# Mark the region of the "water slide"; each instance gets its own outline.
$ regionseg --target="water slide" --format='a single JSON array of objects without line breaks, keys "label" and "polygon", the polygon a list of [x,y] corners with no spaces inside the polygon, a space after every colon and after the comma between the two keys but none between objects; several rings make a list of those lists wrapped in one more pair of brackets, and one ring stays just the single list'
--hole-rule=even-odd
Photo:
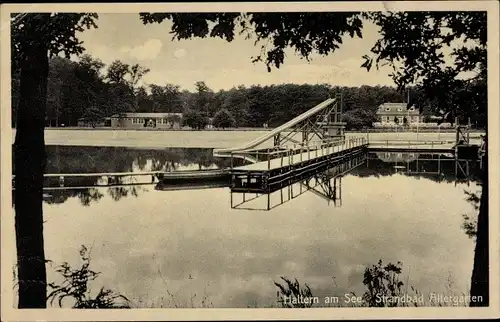
[{"label": "water slide", "polygon": [[234,152],[251,149],[274,137],[276,135],[288,129],[312,116],[328,107],[337,100],[330,98],[296,117],[262,136],[244,145],[238,147],[232,148],[214,149],[214,155],[221,155],[228,154]]}]

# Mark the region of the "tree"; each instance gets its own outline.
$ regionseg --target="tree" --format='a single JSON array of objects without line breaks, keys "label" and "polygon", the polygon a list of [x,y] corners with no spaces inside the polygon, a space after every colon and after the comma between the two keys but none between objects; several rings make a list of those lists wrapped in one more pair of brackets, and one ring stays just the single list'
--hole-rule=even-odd
[{"label": "tree", "polygon": [[137,112],[149,112],[153,110],[154,109],[152,97],[148,94],[145,87],[143,86],[142,86],[138,88],[136,96],[137,102]]},{"label": "tree", "polygon": [[234,127],[236,123],[234,118],[232,114],[227,110],[225,109],[220,109],[215,115],[213,121],[213,125],[216,127],[226,128],[230,127]]},{"label": "tree", "polygon": [[[428,99],[435,100],[435,111],[442,110],[449,113],[444,113],[447,117],[447,121],[452,121],[456,117],[472,117],[479,111],[485,113],[487,109],[486,98],[486,52],[487,31],[486,12],[469,12],[377,12],[368,14],[367,17],[377,24],[381,29],[383,37],[379,38],[371,50],[373,55],[364,55],[365,61],[364,65],[369,71],[373,64],[377,67],[383,64],[389,64],[394,67],[394,71],[391,75],[399,90],[403,90],[410,85],[414,85],[425,93]],[[444,50],[451,51],[452,64],[446,64]],[[465,77],[468,73],[473,76]]]},{"label": "tree", "polygon": [[125,64],[119,60],[115,60],[109,66],[106,73],[106,79],[109,83],[110,87],[113,92],[113,112],[119,114],[123,112],[136,112],[139,108],[139,97],[141,93],[141,86],[138,85],[140,81],[150,70],[137,64],[133,65]]},{"label": "tree", "polygon": [[78,63],[74,63],[74,79],[76,83],[74,88],[70,88],[70,94],[66,96],[68,105],[72,106],[73,114],[73,120],[67,122],[69,124],[76,124],[79,118],[84,117],[90,118],[90,121],[95,123],[104,116],[109,102],[107,90],[101,74],[105,65],[101,60],[95,59],[88,55],[83,55],[80,59]]},{"label": "tree", "polygon": [[73,71],[73,65],[70,61],[60,57],[53,57],[49,62],[49,72],[47,84],[47,109],[46,113],[50,126],[54,121],[55,127],[59,126],[60,121],[63,114],[65,106],[64,105],[65,101],[63,96],[64,90],[64,86],[71,82],[70,78],[71,78]]},{"label": "tree", "polygon": [[213,112],[214,95],[213,91],[209,88],[205,82],[201,81],[197,81],[195,84],[196,91],[196,95],[194,97],[191,108],[199,111],[207,117],[212,116],[214,111]]},{"label": "tree", "polygon": [[342,118],[343,122],[346,122],[346,129],[361,129],[365,127],[371,127],[372,123],[376,121],[376,116],[373,111],[367,110],[360,108],[355,108],[343,113]]},{"label": "tree", "polygon": [[99,108],[95,107],[90,107],[92,108],[87,109],[83,115],[83,119],[84,118],[88,121],[94,126],[98,123],[103,120],[104,115],[103,111]]},{"label": "tree", "polygon": [[151,92],[151,99],[153,103],[152,109],[157,112],[164,112],[168,113],[177,112],[181,112],[183,108],[182,105],[182,99],[180,91],[180,86],[172,84],[167,84],[163,86],[156,85],[154,84],[149,85]]},{"label": "tree", "polygon": [[[456,12],[411,12],[374,12],[361,14],[357,12],[313,13],[199,13],[195,14],[171,13],[141,13],[140,17],[143,23],[160,23],[166,19],[172,20],[172,32],[177,39],[188,39],[194,37],[219,37],[230,42],[234,39],[236,26],[240,26],[243,33],[250,37],[255,34],[257,41],[266,40],[271,47],[261,46],[262,54],[256,57],[253,61],[264,61],[269,72],[273,64],[277,69],[285,61],[284,48],[291,47],[303,57],[309,59],[312,51],[325,56],[335,51],[342,42],[342,36],[347,34],[360,37],[363,24],[363,18],[371,20],[381,28],[380,37],[371,49],[372,55],[364,55],[365,61],[362,66],[370,70],[373,64],[377,67],[382,64],[388,64],[394,68],[393,79],[401,92],[410,84],[424,91],[429,99],[436,102],[435,111],[444,110],[443,117],[453,121],[454,117],[480,115],[487,116],[487,60],[487,13],[480,11]],[[488,263],[487,242],[488,238],[487,217],[487,206],[482,206],[480,212],[478,222],[478,233],[470,295],[481,296],[486,300],[479,305],[489,306],[488,267],[479,263]],[[452,51],[453,64],[445,64],[443,49],[448,49]],[[483,187],[482,204],[488,202],[487,189]],[[473,76],[465,79],[458,77],[469,71]],[[451,46],[455,40],[463,44],[455,48]],[[485,179],[487,182],[487,168],[485,168]],[[479,222],[486,223],[480,227]],[[408,101],[409,106],[414,104]]]},{"label": "tree", "polygon": [[219,110],[224,109],[228,111],[233,115],[236,124],[240,126],[255,126],[252,122],[251,109],[248,89],[243,86],[239,86],[239,87],[231,89],[227,91],[222,90],[215,94],[215,109]]},{"label": "tree", "polygon": [[198,129],[198,130],[202,129],[209,123],[209,119],[202,112],[190,109],[189,109],[184,112],[183,117],[183,124],[190,127],[194,129]]},{"label": "tree", "polygon": [[43,213],[42,209],[43,195],[43,176],[46,158],[45,151],[44,132],[47,103],[47,82],[49,70],[49,57],[63,52],[67,57],[73,54],[81,54],[83,50],[82,44],[76,37],[76,33],[96,26],[95,21],[98,15],[91,13],[40,13],[16,14],[11,15],[11,43],[13,71],[19,71],[19,100],[16,107],[16,131],[13,149],[14,155],[15,193],[15,222],[19,297],[18,308],[46,308],[47,287],[43,233]]}]

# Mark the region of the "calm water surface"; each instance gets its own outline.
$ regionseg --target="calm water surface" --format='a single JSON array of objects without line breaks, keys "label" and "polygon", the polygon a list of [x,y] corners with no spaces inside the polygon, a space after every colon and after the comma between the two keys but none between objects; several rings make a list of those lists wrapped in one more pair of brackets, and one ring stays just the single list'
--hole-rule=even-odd
[{"label": "calm water surface", "polygon": [[[204,298],[210,307],[266,307],[277,305],[275,282],[282,276],[295,278],[311,287],[314,295],[330,296],[353,292],[360,295],[364,292],[363,275],[365,267],[379,262],[403,262],[404,283],[415,287],[422,293],[435,292],[459,294],[468,292],[473,260],[474,241],[464,233],[462,214],[475,215],[473,205],[466,201],[464,190],[474,192],[481,191],[477,184],[457,184],[453,181],[454,164],[439,161],[443,175],[432,174],[437,170],[438,161],[423,161],[437,156],[382,154],[372,154],[368,161],[342,178],[340,201],[330,202],[313,193],[308,192],[270,211],[235,210],[230,208],[230,193],[228,188],[170,191],[155,190],[153,185],[118,189],[100,188],[83,191],[57,191],[44,202],[46,256],[56,264],[66,261],[78,265],[78,252],[82,244],[91,247],[92,268],[103,273],[92,285],[97,291],[101,284],[120,292],[141,306],[200,307]],[[173,170],[228,167],[228,160],[213,158],[211,149],[180,149],[144,150],[121,148],[61,147],[48,147],[49,160],[47,173]],[[49,266],[49,281],[58,278]],[[415,176],[416,169],[427,174]]]}]

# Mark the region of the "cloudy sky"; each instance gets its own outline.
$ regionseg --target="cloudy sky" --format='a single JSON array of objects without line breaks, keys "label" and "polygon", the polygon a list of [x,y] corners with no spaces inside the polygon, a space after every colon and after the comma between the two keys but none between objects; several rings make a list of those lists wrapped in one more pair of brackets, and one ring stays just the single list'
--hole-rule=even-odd
[{"label": "cloudy sky", "polygon": [[174,41],[170,32],[170,22],[166,21],[161,24],[143,25],[137,14],[120,13],[116,14],[100,13],[98,21],[99,28],[83,32],[80,37],[88,53],[108,64],[117,59],[130,64],[138,63],[152,71],[143,79],[145,83],[163,85],[167,83],[179,84],[183,89],[193,90],[195,81],[204,81],[214,90],[229,89],[233,86],[259,84],[263,85],[289,83],[304,84],[329,83],[335,85],[357,86],[362,85],[394,85],[388,74],[392,71],[387,68],[368,72],[359,66],[363,63],[362,55],[368,53],[378,36],[378,29],[373,25],[365,25],[363,32],[363,39],[346,37],[342,47],[334,53],[325,57],[313,56],[313,61],[309,63],[289,50],[283,66],[268,73],[264,63],[251,63],[251,57],[259,54],[261,48],[251,40],[245,40],[242,35],[229,44],[224,40],[211,38]]}]

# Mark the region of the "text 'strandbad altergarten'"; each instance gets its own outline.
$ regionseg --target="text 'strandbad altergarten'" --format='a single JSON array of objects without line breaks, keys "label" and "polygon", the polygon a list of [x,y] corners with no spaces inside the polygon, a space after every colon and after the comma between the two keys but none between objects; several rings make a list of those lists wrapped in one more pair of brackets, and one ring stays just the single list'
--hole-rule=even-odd
[{"label": "text 'strandbad altergarten'", "polygon": [[[412,296],[408,295],[398,296],[388,296],[376,295],[373,301],[377,304],[386,304],[383,306],[393,306],[394,304],[398,304],[402,305],[407,304],[411,306],[422,306],[426,305],[435,306],[466,306],[472,303],[478,303],[483,300],[482,296],[458,295],[450,295],[435,293],[430,293],[426,298],[423,294]],[[361,305],[365,304],[365,300],[360,296],[353,295],[352,293],[348,293],[343,296],[327,296],[323,297],[313,296],[309,297],[301,296],[283,296],[278,300],[285,305],[327,305],[332,304]]]}]

